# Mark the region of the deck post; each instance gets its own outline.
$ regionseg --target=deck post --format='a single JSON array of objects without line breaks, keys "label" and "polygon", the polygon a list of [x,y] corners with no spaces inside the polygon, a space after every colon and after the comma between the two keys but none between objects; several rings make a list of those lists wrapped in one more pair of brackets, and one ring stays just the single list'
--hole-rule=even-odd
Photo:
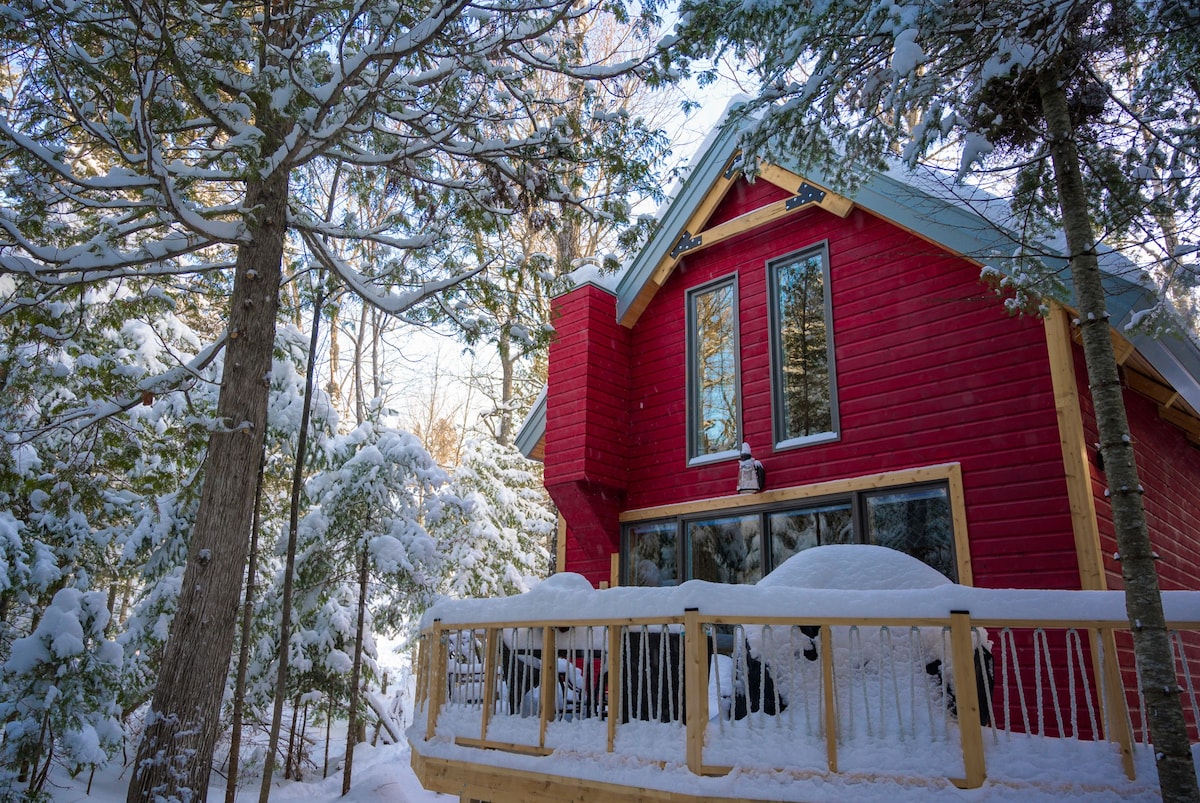
[{"label": "deck post", "polygon": [[430,672],[428,686],[429,698],[425,740],[432,740],[435,734],[437,720],[440,714],[440,709],[447,694],[447,656],[448,646],[445,631],[440,619],[435,619],[433,627],[430,662]]},{"label": "deck post", "polygon": [[550,718],[556,716],[556,693],[558,684],[557,671],[557,657],[554,627],[544,625],[543,630],[541,657],[539,721],[539,748],[544,748],[547,725]]},{"label": "deck post", "polygon": [[414,695],[414,705],[418,706],[427,701],[429,671],[428,660],[428,641],[430,637],[429,633],[421,633],[417,639],[415,651],[415,664],[417,668],[416,677],[416,685]]},{"label": "deck post", "polygon": [[497,629],[489,627],[486,631],[484,647],[484,660],[483,664],[484,684],[482,699],[481,728],[480,739],[486,741],[490,719],[496,704],[496,696],[497,676],[500,669],[496,666],[498,650],[498,633]]},{"label": "deck post", "polygon": [[965,773],[965,778],[960,779],[954,778],[950,779],[958,788],[971,789],[980,787],[986,778],[979,697],[975,674],[975,653],[972,636],[972,628],[968,611],[950,611],[950,633],[955,699]]},{"label": "deck post", "polygon": [[607,720],[607,738],[606,749],[608,753],[614,752],[617,723],[621,715],[621,686],[620,677],[622,625],[614,622],[608,625],[607,640],[607,669],[606,678],[607,708],[606,712]]},{"label": "deck post", "polygon": [[1136,780],[1136,774],[1132,750],[1132,737],[1129,716],[1117,653],[1114,631],[1111,627],[1090,630],[1094,670],[1098,678],[1097,688],[1104,692],[1105,738],[1117,744],[1121,755],[1124,772],[1128,780]]},{"label": "deck post", "polygon": [[703,751],[705,735],[709,716],[708,705],[707,641],[700,621],[698,608],[686,608],[685,612],[684,637],[684,651],[685,673],[684,678],[685,700],[686,751],[688,770],[697,775],[703,775]]},{"label": "deck post", "polygon": [[828,768],[831,773],[838,773],[837,748],[838,733],[832,638],[832,626],[823,624],[820,628],[820,651],[822,671],[822,681],[824,706],[824,725]]}]

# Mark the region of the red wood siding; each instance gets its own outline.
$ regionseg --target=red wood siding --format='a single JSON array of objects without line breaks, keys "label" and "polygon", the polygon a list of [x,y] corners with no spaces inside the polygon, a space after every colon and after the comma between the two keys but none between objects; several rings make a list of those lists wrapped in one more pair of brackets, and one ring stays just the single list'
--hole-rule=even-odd
[{"label": "red wood siding", "polygon": [[[1140,481],[1145,491],[1143,498],[1152,545],[1162,558],[1157,564],[1161,588],[1165,590],[1200,589],[1200,450],[1190,445],[1183,432],[1160,419],[1155,402],[1128,389],[1124,396]],[[1089,450],[1092,483],[1107,581],[1109,589],[1123,589],[1119,563],[1114,557],[1117,549],[1109,501],[1105,495],[1105,476],[1097,467],[1094,448]],[[1099,441],[1081,346],[1074,347],[1075,367],[1086,439],[1090,445]]]},{"label": "red wood siding", "polygon": [[629,422],[626,406],[629,357],[629,333],[616,323],[614,296],[596,287],[587,284],[555,301],[556,336],[550,348],[546,420],[545,485],[567,523],[566,565],[597,583],[609,579],[610,555],[619,549],[619,516],[627,480],[626,462]]},{"label": "red wood siding", "polygon": [[[1079,587],[1043,327],[1039,320],[1009,317],[979,281],[979,268],[859,209],[844,220],[813,207],[685,258],[632,329],[629,411],[632,448],[626,510],[733,494],[736,460],[689,469],[686,456],[685,303],[687,289],[734,272],[738,274],[743,435],[767,468],[768,488],[788,487],[950,461],[962,463],[975,582],[982,586]],[[839,442],[774,452],[772,446],[769,345],[765,262],[821,241],[829,242],[841,433]],[[731,191],[712,219],[727,220],[784,195],[761,180]]]}]

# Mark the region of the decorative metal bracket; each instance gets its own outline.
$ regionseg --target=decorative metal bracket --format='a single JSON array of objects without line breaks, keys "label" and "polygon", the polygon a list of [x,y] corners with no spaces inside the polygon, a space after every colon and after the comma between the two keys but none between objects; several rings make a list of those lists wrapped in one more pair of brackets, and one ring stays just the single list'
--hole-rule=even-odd
[{"label": "decorative metal bracket", "polygon": [[670,253],[670,257],[675,258],[684,253],[701,245],[703,237],[699,234],[693,237],[686,229],[680,235]]},{"label": "decorative metal bracket", "polygon": [[743,155],[738,152],[731,160],[723,173],[723,177],[727,180],[732,180],[741,169],[743,162]]},{"label": "decorative metal bracket", "polygon": [[788,199],[785,203],[785,208],[790,211],[809,203],[820,203],[826,196],[826,192],[804,181],[801,185],[796,195]]}]

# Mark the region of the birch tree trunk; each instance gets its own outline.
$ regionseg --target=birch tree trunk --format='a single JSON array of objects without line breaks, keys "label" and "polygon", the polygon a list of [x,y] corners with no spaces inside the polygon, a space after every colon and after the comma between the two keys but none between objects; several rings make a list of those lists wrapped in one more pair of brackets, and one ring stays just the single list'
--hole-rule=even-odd
[{"label": "birch tree trunk", "polygon": [[1165,801],[1200,801],[1170,642],[1165,622],[1156,567],[1148,530],[1117,365],[1110,335],[1092,222],[1089,217],[1077,146],[1065,90],[1056,76],[1043,71],[1038,83],[1047,130],[1046,141],[1052,160],[1070,259],[1070,270],[1078,307],[1084,351],[1125,587],[1126,601],[1151,737],[1155,751],[1161,793]]},{"label": "birch tree trunk", "polygon": [[206,800],[214,745],[220,730],[220,709],[232,652],[266,422],[270,376],[279,300],[288,192],[287,171],[278,171],[247,187],[249,240],[238,247],[221,389],[216,412],[224,427],[210,435],[203,488],[191,539],[181,591],[127,795],[129,803],[160,799]]}]

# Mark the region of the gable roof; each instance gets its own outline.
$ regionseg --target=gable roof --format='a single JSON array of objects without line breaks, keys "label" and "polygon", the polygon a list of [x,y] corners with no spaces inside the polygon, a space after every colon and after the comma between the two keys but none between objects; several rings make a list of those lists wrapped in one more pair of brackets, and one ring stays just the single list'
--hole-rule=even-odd
[{"label": "gable roof", "polygon": [[[781,159],[780,164],[760,165],[758,180],[766,180],[792,193],[793,197],[708,228],[709,219],[738,177],[740,127],[725,124],[705,144],[688,176],[662,214],[652,236],[625,268],[615,288],[618,321],[631,328],[684,255],[815,204],[845,218],[855,205],[972,262],[1009,274],[1020,238],[1007,227],[1010,222],[1008,202],[982,191],[959,185],[931,169],[905,170],[898,168],[869,176],[849,197],[830,191],[824,174]],[[1158,304],[1154,292],[1140,281],[1141,271],[1128,259],[1109,248],[1100,255],[1111,327],[1127,339],[1141,359],[1136,366],[1151,376],[1149,390],[1138,388],[1166,407],[1182,398],[1193,422],[1200,408],[1200,348],[1192,338],[1176,335],[1151,336],[1130,330],[1140,315]],[[540,445],[546,427],[544,394],[526,419],[517,440],[527,457]],[[1067,265],[1062,244],[1040,244],[1043,262],[1055,269]],[[1200,429],[1189,422],[1184,426],[1195,443],[1200,443]],[[1127,348],[1121,358],[1132,356]]]}]

